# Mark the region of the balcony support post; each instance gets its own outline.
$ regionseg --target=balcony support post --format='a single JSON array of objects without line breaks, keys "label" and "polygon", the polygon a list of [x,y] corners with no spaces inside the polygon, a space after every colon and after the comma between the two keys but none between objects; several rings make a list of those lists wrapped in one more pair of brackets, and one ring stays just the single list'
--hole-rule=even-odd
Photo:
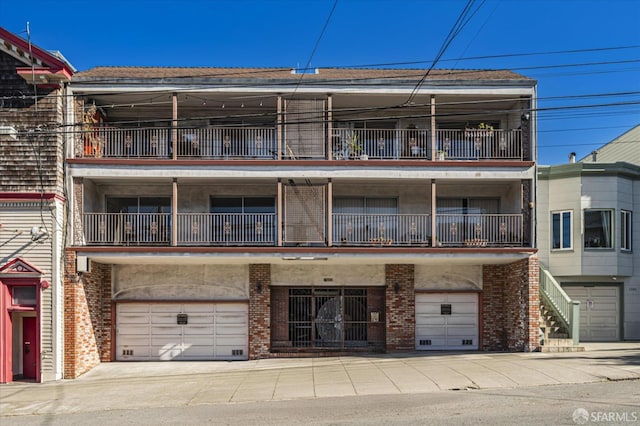
[{"label": "balcony support post", "polygon": [[436,137],[436,102],[435,95],[431,95],[430,102],[431,124],[430,122],[431,134],[431,161],[435,160],[436,154],[436,142],[437,144]]},{"label": "balcony support post", "polygon": [[277,232],[277,246],[282,246],[283,244],[282,236],[283,228],[282,205],[283,207],[282,190],[282,183],[281,179],[278,179],[277,184],[277,206],[276,210]]},{"label": "balcony support post", "polygon": [[333,161],[333,157],[332,140],[333,136],[332,113],[332,95],[329,94],[327,98],[327,140],[326,142],[328,159]]},{"label": "balcony support post", "polygon": [[172,223],[171,230],[172,228],[171,242],[171,246],[177,246],[178,232],[178,220],[177,216],[178,214],[177,210],[178,204],[178,195],[177,178],[173,178],[172,185],[172,209],[171,213],[172,217]]},{"label": "balcony support post", "polygon": [[[277,100],[277,121],[276,125],[277,129],[277,160],[282,160],[283,142],[283,128],[282,119],[283,115],[282,110],[282,96],[278,95]],[[280,242],[280,237],[279,240]],[[277,244],[280,245],[282,244]]]},{"label": "balcony support post", "polygon": [[178,122],[177,99],[177,93],[172,93],[172,134],[171,138],[172,148],[172,159],[175,160],[177,159],[177,130]]},{"label": "balcony support post", "polygon": [[437,241],[437,232],[436,209],[436,180],[431,178],[431,230],[432,228],[431,235],[431,247],[436,247]]},{"label": "balcony support post", "polygon": [[328,247],[333,247],[333,210],[332,203],[333,193],[332,182],[331,178],[328,179],[327,190],[328,217],[327,226],[328,233],[327,239],[327,243]]}]

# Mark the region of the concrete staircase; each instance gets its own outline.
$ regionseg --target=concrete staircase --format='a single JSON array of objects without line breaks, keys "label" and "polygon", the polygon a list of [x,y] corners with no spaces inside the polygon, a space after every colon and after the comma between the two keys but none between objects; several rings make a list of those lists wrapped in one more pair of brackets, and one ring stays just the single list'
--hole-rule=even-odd
[{"label": "concrete staircase", "polygon": [[573,340],[570,336],[564,324],[558,320],[557,315],[553,309],[549,309],[547,304],[541,302],[540,312],[541,346],[541,352],[582,352],[586,349],[582,346],[574,344]]}]

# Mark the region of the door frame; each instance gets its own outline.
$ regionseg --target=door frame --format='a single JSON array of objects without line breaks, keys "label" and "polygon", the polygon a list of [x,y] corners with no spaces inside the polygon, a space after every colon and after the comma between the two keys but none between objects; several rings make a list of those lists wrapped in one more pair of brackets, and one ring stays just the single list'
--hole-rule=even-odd
[{"label": "door frame", "polygon": [[[34,346],[36,361],[36,382],[40,383],[42,379],[41,368],[41,291],[46,288],[41,280],[42,271],[21,258],[16,258],[0,268],[0,383],[9,383],[13,381],[14,346],[18,337],[13,335],[14,323],[18,318],[24,317],[19,313],[33,313],[36,319],[36,341]],[[35,287],[36,298],[35,305],[13,304],[13,289],[22,286],[31,286]],[[18,355],[22,360],[22,343],[20,339],[19,345],[20,349]],[[21,319],[18,327],[23,328]]]},{"label": "door frame", "polygon": [[[18,326],[21,331],[23,326],[22,319],[26,315],[17,315],[23,313],[34,313],[35,321],[35,330],[36,338],[33,347],[35,351],[36,365],[36,382],[40,383],[41,379],[40,369],[41,371],[40,324],[40,312],[41,302],[40,279],[29,278],[21,279],[20,278],[8,279],[0,278],[2,297],[0,304],[0,315],[2,315],[3,325],[0,330],[0,338],[3,344],[0,352],[0,356],[4,361],[0,363],[0,383],[11,383],[14,379],[13,367],[14,362],[19,360],[14,360],[14,345],[18,345],[20,349],[15,353],[21,361],[23,357],[22,338],[22,333],[19,335],[14,335],[14,331]],[[12,303],[13,288],[25,286],[34,286],[36,290],[36,302],[35,306],[18,305]]]}]

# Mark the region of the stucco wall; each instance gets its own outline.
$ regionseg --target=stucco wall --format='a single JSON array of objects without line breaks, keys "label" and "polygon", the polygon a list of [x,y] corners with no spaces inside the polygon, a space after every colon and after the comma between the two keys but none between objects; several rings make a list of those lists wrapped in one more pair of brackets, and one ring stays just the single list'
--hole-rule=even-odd
[{"label": "stucco wall", "polygon": [[449,265],[441,266],[415,265],[415,289],[454,291],[469,290],[482,290],[482,265]]},{"label": "stucco wall", "polygon": [[334,265],[330,266],[320,265],[272,265],[271,270],[271,285],[278,286],[329,286],[333,285],[340,286],[381,286],[385,284],[385,265]]},{"label": "stucco wall", "polygon": [[249,271],[247,265],[114,265],[113,272],[113,299],[119,300],[248,300]]}]

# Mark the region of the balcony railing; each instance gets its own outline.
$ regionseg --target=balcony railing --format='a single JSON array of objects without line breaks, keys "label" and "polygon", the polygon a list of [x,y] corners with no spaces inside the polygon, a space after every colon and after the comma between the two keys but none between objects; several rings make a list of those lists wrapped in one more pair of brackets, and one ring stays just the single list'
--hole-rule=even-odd
[{"label": "balcony railing", "polygon": [[[240,214],[230,213],[177,213],[177,246],[277,246],[277,215],[273,213]],[[432,241],[431,214],[343,214],[333,214],[333,246],[364,246],[397,247],[403,246],[430,247]],[[436,218],[436,247],[519,247],[523,245],[523,216],[518,214],[478,214],[460,215],[438,214]],[[84,213],[84,227],[85,245],[171,245],[172,229],[171,213]]]},{"label": "balcony railing", "polygon": [[416,245],[429,246],[431,241],[431,221],[429,213],[417,215],[411,214],[333,214],[333,237],[334,245],[381,246]]},{"label": "balcony railing", "polygon": [[276,215],[265,213],[254,214],[214,213],[207,214],[193,213],[179,213],[177,217],[178,221],[178,245],[225,245],[272,246],[276,244]]},{"label": "balcony railing", "polygon": [[444,246],[482,247],[491,246],[521,246],[523,242],[523,216],[518,214],[436,214],[437,238],[438,244]]},{"label": "balcony railing", "polygon": [[85,240],[87,245],[169,245],[171,236],[171,213],[84,213],[84,222]]},{"label": "balcony railing", "polygon": [[[522,130],[487,130],[483,129],[463,130],[453,130],[439,129],[435,131],[435,153],[432,144],[432,131],[421,129],[333,129],[330,139],[330,155],[333,160],[359,159],[400,160],[404,159],[439,160],[523,160]],[[279,151],[282,159],[294,159],[286,145],[278,147],[276,129],[269,127],[217,127],[213,128],[176,128],[176,159],[277,159]],[[78,150],[80,156],[103,158],[173,158],[173,130],[169,128],[125,128],[99,127],[92,131],[82,133],[82,149]],[[320,139],[311,142],[323,147],[328,141]]]}]

